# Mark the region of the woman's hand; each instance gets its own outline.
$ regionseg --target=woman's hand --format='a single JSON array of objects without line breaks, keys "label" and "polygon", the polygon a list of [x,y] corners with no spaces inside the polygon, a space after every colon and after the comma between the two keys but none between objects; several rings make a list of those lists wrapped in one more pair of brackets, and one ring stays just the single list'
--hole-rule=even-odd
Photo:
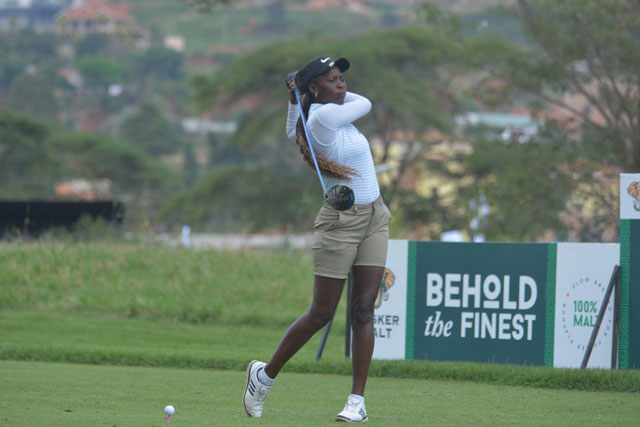
[{"label": "woman's hand", "polygon": [[295,93],[296,86],[295,81],[295,77],[297,73],[297,71],[296,71],[289,73],[286,78],[286,84],[289,90],[288,89],[289,97],[289,102],[292,104],[297,104],[297,101]]},{"label": "woman's hand", "polygon": [[289,102],[294,105],[297,104],[297,99],[295,95],[295,89],[289,89],[288,94],[289,92]]}]

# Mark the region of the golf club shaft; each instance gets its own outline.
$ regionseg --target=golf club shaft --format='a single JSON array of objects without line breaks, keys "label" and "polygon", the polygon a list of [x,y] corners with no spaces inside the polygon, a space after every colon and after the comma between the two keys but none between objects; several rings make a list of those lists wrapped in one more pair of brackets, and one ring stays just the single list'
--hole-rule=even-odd
[{"label": "golf club shaft", "polygon": [[299,109],[300,110],[301,118],[306,137],[311,153],[314,163],[317,172],[323,189],[323,193],[326,193],[326,188],[317,162],[312,144],[306,124],[306,120],[301,102],[300,92],[298,88],[294,90]]}]

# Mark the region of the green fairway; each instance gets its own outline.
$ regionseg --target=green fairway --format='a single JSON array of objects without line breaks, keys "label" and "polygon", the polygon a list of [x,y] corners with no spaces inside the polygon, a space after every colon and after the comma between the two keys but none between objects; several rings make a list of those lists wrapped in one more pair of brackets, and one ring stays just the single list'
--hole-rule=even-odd
[{"label": "green fairway", "polygon": [[[30,311],[16,311],[6,310],[0,312],[0,359],[18,359],[80,363],[210,368],[229,369],[243,369],[251,358],[268,358],[279,342],[285,328],[263,328],[248,325],[204,324],[193,324],[160,320],[129,319],[83,313],[61,314],[43,314]],[[316,364],[318,369],[329,364],[341,366],[343,370],[350,369],[350,364],[344,355],[344,326],[331,331],[320,364],[313,362],[323,334],[317,334],[292,360],[291,364]]]},{"label": "green fairway", "polygon": [[[209,425],[252,425],[271,426],[330,425],[336,413],[341,410],[350,388],[349,376],[289,373],[281,375],[266,403],[263,418],[259,420],[247,418],[242,409],[241,399],[245,378],[245,372],[187,369],[99,366],[29,362],[1,361],[0,366],[0,422],[7,425],[23,426],[46,425],[75,425],[156,426],[167,425],[163,409],[169,403],[177,409],[170,425],[176,426]],[[371,425],[399,426],[418,425],[544,425],[569,426],[634,425],[640,412],[640,400],[636,394],[537,389],[472,383],[386,378],[373,378],[369,380],[367,404]]]},{"label": "green fairway", "polygon": [[[243,370],[250,359],[268,359],[281,337],[285,328],[227,324],[219,322],[208,324],[194,324],[164,320],[134,319],[84,313],[54,314],[25,311],[6,310],[0,312],[0,359],[118,365]],[[621,371],[560,369],[522,366],[457,362],[413,361],[391,361],[373,360],[370,372],[371,376],[472,381],[507,385],[599,391],[640,392],[640,373],[636,370]],[[317,333],[285,367],[285,372],[312,373],[351,374],[350,360],[344,356],[344,327],[338,320],[329,335],[321,360],[317,363],[314,359],[323,333]]]}]

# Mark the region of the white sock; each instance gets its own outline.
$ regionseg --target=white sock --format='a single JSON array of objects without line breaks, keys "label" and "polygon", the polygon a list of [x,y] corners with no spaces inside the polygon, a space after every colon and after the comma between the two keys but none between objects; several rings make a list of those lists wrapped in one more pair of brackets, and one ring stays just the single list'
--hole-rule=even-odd
[{"label": "white sock", "polygon": [[349,398],[353,398],[357,399],[360,403],[364,404],[364,400],[365,400],[363,396],[358,395],[354,394],[350,394],[349,397]]},{"label": "white sock", "polygon": [[266,373],[262,367],[258,372],[257,375],[259,381],[264,385],[269,387],[273,386],[275,379],[270,378]]}]

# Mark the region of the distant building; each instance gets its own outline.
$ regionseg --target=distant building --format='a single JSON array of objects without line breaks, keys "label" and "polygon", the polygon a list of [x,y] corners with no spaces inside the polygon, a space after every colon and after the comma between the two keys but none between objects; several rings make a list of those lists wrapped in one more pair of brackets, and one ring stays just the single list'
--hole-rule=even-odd
[{"label": "distant building", "polygon": [[382,4],[386,3],[397,7],[398,6],[410,7],[424,2],[424,0],[377,0],[376,2],[364,0],[306,0],[307,7],[312,10],[326,10],[340,8],[345,8],[353,12],[370,13],[369,4],[373,3]]},{"label": "distant building", "polygon": [[129,13],[130,5],[123,3],[113,3],[97,0],[93,1],[92,0],[80,2],[69,8],[59,15],[57,24],[57,30],[60,36],[71,38],[80,37],[90,34],[98,34],[134,36],[141,35],[141,29],[136,25],[135,18]]},{"label": "distant building", "polygon": [[30,29],[36,32],[54,32],[56,29],[56,19],[59,14],[71,6],[74,0],[0,0],[0,31],[13,31],[23,29]]},{"label": "distant building", "polygon": [[362,0],[356,0],[355,2],[350,0],[346,1],[342,0],[308,0],[307,5],[310,9],[315,10],[331,9],[331,8],[348,6],[352,3],[356,3],[361,6],[363,2]]},{"label": "distant building", "polygon": [[232,121],[214,121],[207,119],[195,117],[184,118],[181,123],[184,131],[188,133],[199,134],[205,135],[209,133],[231,134],[235,132],[237,128],[237,123]]},{"label": "distant building", "polygon": [[65,67],[59,68],[58,74],[71,86],[75,88],[79,88],[83,85],[83,81],[81,76],[79,72],[73,69]]},{"label": "distant building", "polygon": [[163,44],[165,48],[173,50],[177,52],[184,52],[185,46],[185,37],[178,35],[172,34],[164,36]]},{"label": "distant building", "polygon": [[526,142],[538,132],[539,124],[530,114],[519,114],[496,112],[469,112],[455,117],[456,124],[459,128],[458,130],[463,132],[465,128],[483,126],[495,130],[502,141],[509,141]]},{"label": "distant building", "polygon": [[71,180],[58,183],[55,188],[55,194],[57,198],[62,199],[87,200],[87,201],[104,200],[110,200],[112,197],[111,190],[112,184],[109,179],[98,179],[94,180],[84,179],[73,179]]}]

